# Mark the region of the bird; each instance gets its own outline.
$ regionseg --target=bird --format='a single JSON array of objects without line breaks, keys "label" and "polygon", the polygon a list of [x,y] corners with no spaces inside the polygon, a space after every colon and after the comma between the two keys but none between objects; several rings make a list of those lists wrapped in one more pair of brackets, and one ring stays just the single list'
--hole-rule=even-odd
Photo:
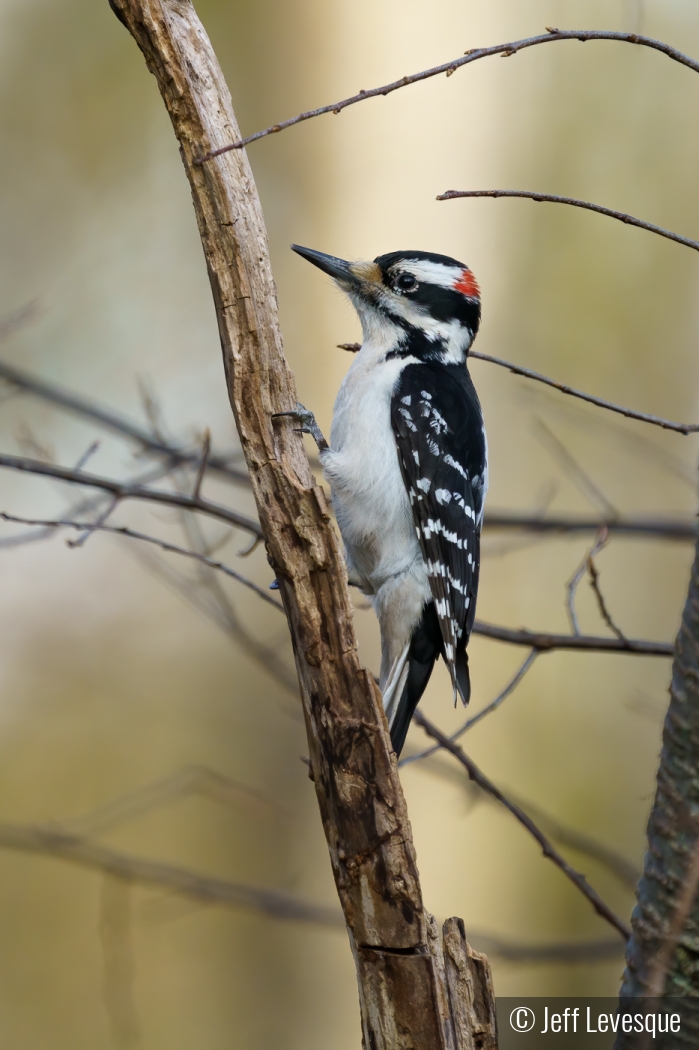
[{"label": "bird", "polygon": [[480,534],[488,482],[488,449],[481,407],[466,361],[481,320],[481,301],[478,283],[468,266],[448,256],[422,251],[396,251],[368,261],[352,262],[294,244],[292,250],[333,278],[355,306],[364,338],[341,385],[334,406],[329,443],[325,439],[312,413],[299,403],[290,414],[315,438],[345,551],[349,582],[368,596],[378,618],[381,636],[380,686],[393,749],[400,756],[414,712],[426,688],[437,659],[442,656],[450,675],[454,699],[467,704],[471,693],[467,647],[474,620],[479,577]]}]

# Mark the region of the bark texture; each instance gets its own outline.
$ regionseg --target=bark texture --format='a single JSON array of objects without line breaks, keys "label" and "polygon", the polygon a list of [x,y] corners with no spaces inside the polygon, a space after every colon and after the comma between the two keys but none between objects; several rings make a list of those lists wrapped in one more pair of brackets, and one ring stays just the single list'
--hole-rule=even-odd
[{"label": "bark texture", "polygon": [[[648,847],[632,920],[632,936],[627,947],[627,963],[621,997],[683,996],[699,1001],[699,902],[696,895],[699,851],[699,547],[698,543],[690,580],[689,590],[677,639],[670,692],[671,698],[663,733],[663,743],[655,798],[648,825]],[[696,1047],[699,1043],[699,1009],[686,1010],[681,1039],[672,1045]],[[616,1044],[619,1049],[634,1046],[633,1037],[620,1037]]]},{"label": "bark texture", "polygon": [[463,939],[448,953],[448,981],[441,938],[423,904],[409,821],[377,687],[358,659],[344,564],[321,488],[314,483],[301,441],[287,420],[272,421],[272,414],[296,406],[295,382],[284,358],[264,220],[246,152],[233,151],[200,165],[196,159],[240,137],[229,92],[209,40],[189,0],[109,0],[111,7],[138,43],[170,114],[190,186],[216,309],[229,394],[249,471],[270,561],[278,578],[292,636],[308,734],[311,767],[336,883],[357,965],[364,1044],[367,1050],[452,1050],[495,1047],[493,1007],[488,1007],[489,1041],[472,1024],[490,984],[484,957],[471,953]]}]

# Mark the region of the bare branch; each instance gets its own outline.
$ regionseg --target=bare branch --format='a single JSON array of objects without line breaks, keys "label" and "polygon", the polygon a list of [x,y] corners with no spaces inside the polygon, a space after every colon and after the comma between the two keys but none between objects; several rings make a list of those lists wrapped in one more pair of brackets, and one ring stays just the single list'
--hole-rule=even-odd
[{"label": "bare branch", "polygon": [[457,69],[480,59],[500,54],[504,57],[509,57],[524,49],[540,44],[563,40],[576,40],[581,41],[606,40],[624,42],[652,48],[699,73],[699,63],[663,42],[651,38],[630,33],[599,31],[566,31],[551,28],[544,34],[486,48],[471,49],[463,55],[434,67],[369,90],[360,90],[356,95],[303,113],[221,147],[209,151],[196,159],[195,163],[200,164],[230,151],[240,149],[253,142],[315,117],[328,113],[339,114],[343,109],[376,96],[384,96],[407,86],[441,74],[449,76]]},{"label": "bare branch", "polygon": [[622,642],[626,642],[627,638],[614,621],[608,609],[599,584],[599,574],[591,554],[588,560],[588,570],[590,577],[590,583],[596,598],[600,614],[604,621],[610,629]]},{"label": "bare branch", "polygon": [[[225,564],[196,551],[187,549],[150,535],[137,531],[125,526],[111,526],[98,522],[82,522],[65,519],[30,519],[0,511],[0,519],[8,522],[50,529],[67,528],[88,534],[95,531],[104,532],[142,541],[156,546],[167,552],[173,553],[193,559],[213,569],[217,569],[250,589],[267,603],[283,613],[283,607],[266,590]],[[72,542],[70,546],[78,546]]]},{"label": "bare branch", "polygon": [[[0,378],[15,387],[40,398],[83,418],[88,419],[111,431],[131,439],[150,452],[163,456],[173,463],[195,466],[200,463],[201,452],[189,451],[161,440],[148,430],[93,400],[71,392],[0,361]],[[248,485],[249,477],[245,471],[237,470],[229,465],[229,457],[212,453],[208,460],[208,469],[223,476],[228,480]]]},{"label": "bare branch", "polygon": [[150,554],[150,550],[133,547],[140,561],[157,577],[196,609],[207,617],[232,640],[238,645],[245,658],[254,661],[263,672],[275,680],[294,700],[293,704],[283,702],[274,691],[267,691],[264,696],[288,716],[296,720],[303,720],[303,713],[298,703],[299,692],[298,683],[293,667],[289,667],[282,654],[283,650],[278,644],[268,645],[261,641],[246,626],[237,615],[233,606],[223,607],[217,596],[213,594],[210,587],[202,586],[201,580],[194,580],[176,571],[174,567],[164,560]]},{"label": "bare branch", "polygon": [[7,454],[0,454],[0,467],[44,476],[53,477],[66,482],[99,489],[113,494],[119,501],[131,499],[162,504],[185,510],[198,511],[243,529],[262,538],[262,530],[257,522],[220,504],[212,502],[201,497],[195,498],[178,493],[169,493],[135,484],[122,483],[115,480],[94,475],[81,471],[76,471],[24,457],[18,457]]},{"label": "bare branch", "polygon": [[522,809],[506,797],[481,771],[459,745],[454,742],[417,709],[413,716],[413,720],[424,729],[428,736],[436,740],[465,767],[471,780],[499,801],[525,827],[541,846],[545,857],[553,861],[584,896],[589,900],[597,914],[608,922],[628,941],[630,929],[608,906],[591,886],[586,881],[585,877],[572,868],[531,819]]},{"label": "bare branch", "polygon": [[[525,645],[538,652],[560,649],[609,652],[624,652],[639,655],[662,656],[673,656],[673,646],[667,643],[638,640],[626,640],[580,635],[562,635],[511,629],[476,620],[472,633],[514,645]],[[152,536],[124,527],[101,525],[97,523],[83,523],[65,519],[28,519],[6,513],[0,513],[0,518],[7,521],[51,529],[62,528],[102,531],[144,541],[158,546],[167,551],[192,558],[235,579],[249,588],[282,613],[284,608],[260,587],[225,564],[203,555]],[[158,501],[189,509],[204,509],[198,504],[207,501],[197,501],[197,505],[191,505],[179,501],[186,499],[173,494],[171,499],[165,498]],[[155,493],[159,496],[169,497],[166,493]],[[0,456],[1,467],[5,457]],[[148,495],[135,498],[148,499]],[[143,489],[147,493],[153,490]],[[226,508],[219,508],[229,513]]]},{"label": "bare branch", "polygon": [[80,471],[94,454],[98,451],[100,445],[100,441],[93,441],[76,463],[74,467],[75,471]]},{"label": "bare branch", "polygon": [[198,468],[193,491],[193,496],[195,499],[199,497],[201,488],[210,456],[211,446],[211,434],[208,427],[205,432],[202,449],[200,463]]},{"label": "bare branch", "polygon": [[110,801],[83,816],[59,820],[62,828],[82,837],[99,835],[172,803],[196,795],[231,808],[248,807],[253,806],[258,813],[287,812],[283,807],[263,794],[204,765],[188,764],[170,776],[158,780]]},{"label": "bare branch", "polygon": [[562,535],[583,532],[596,532],[603,527],[613,534],[682,541],[696,539],[698,530],[696,519],[632,518],[625,518],[602,520],[577,516],[542,516],[518,512],[493,511],[485,513],[484,528],[491,530],[504,530],[519,529],[535,533],[556,533]]},{"label": "bare branch", "polygon": [[[520,376],[541,382],[561,392],[581,399],[596,406],[601,407],[613,412],[686,435],[699,431],[699,424],[686,424],[678,423],[652,415],[635,411],[594,396],[553,380],[540,373],[527,369],[491,355],[471,350],[468,357],[499,365]],[[356,343],[338,344],[338,348],[354,353],[359,352],[362,344]],[[471,195],[489,195],[486,191],[478,194],[474,191]],[[696,244],[699,248],[699,242],[690,242]],[[441,196],[438,200],[447,198]]]},{"label": "bare branch", "polygon": [[[598,531],[595,542],[592,547],[587,553],[566,586],[566,606],[572,633],[579,638],[580,634],[579,625],[574,605],[577,588],[584,575],[589,571],[589,567],[593,557],[602,550],[608,541],[608,532],[603,528]],[[626,641],[622,636],[621,641]]]},{"label": "bare branch", "polygon": [[0,848],[23,852],[54,856],[88,868],[99,870],[155,888],[178,893],[204,903],[216,903],[261,913],[276,919],[285,919],[342,928],[342,917],[336,906],[324,906],[302,901],[284,893],[199,875],[187,869],[115,851],[58,827],[13,824],[2,822],[0,826]]},{"label": "bare branch", "polygon": [[[6,537],[0,538],[0,550],[18,547],[29,543],[40,542],[56,534],[56,529],[28,529],[20,533]],[[99,510],[105,503],[108,497],[103,493],[94,497],[81,500],[66,509],[64,516],[73,520],[78,516]],[[145,484],[161,479],[170,473],[170,467],[161,464],[147,472],[143,472],[129,480],[131,484]]]},{"label": "bare branch", "polygon": [[[565,635],[533,632],[526,630],[516,630],[476,621],[472,633],[516,645],[525,645],[539,652],[561,649],[608,652],[625,652],[638,655],[669,656],[673,655],[673,647],[668,643],[634,640],[621,640],[581,635]],[[260,587],[225,564],[198,553],[149,535],[124,527],[101,525],[97,523],[84,523],[63,519],[28,519],[5,513],[0,513],[2,520],[52,529],[63,528],[103,531],[154,544],[167,551],[192,558],[235,579],[249,588],[282,613],[284,608]],[[203,509],[198,504],[206,501],[198,501],[195,507],[181,502],[185,497],[176,498],[174,493],[171,501],[165,498],[159,501],[188,509]],[[0,467],[4,457],[0,456]],[[156,493],[167,497],[169,494]],[[229,513],[226,508],[219,508]],[[150,498],[143,496],[135,498]]]},{"label": "bare branch", "polygon": [[523,629],[516,630],[476,621],[472,633],[511,644],[527,646],[541,652],[559,649],[563,650],[615,652],[649,656],[672,657],[674,653],[674,644],[631,639],[624,642],[616,638],[576,635],[538,633]]},{"label": "bare branch", "polygon": [[[203,905],[215,905],[261,913],[273,919],[304,922],[341,930],[344,925],[339,908],[305,902],[283,893],[200,875],[187,869],[114,851],[58,828],[29,825],[0,824],[0,848],[55,857],[157,890],[177,894]],[[617,956],[620,950],[618,942],[597,941],[574,943],[529,944],[514,942],[484,932],[474,931],[469,938],[478,946],[492,954],[516,963],[535,962],[544,963],[554,961],[564,963],[592,962]]]},{"label": "bare branch", "polygon": [[615,507],[564,444],[542,420],[536,418],[536,434],[570,479],[584,496],[599,508],[603,514],[613,520],[618,514]]},{"label": "bare branch", "polygon": [[480,198],[485,197],[498,198],[503,197],[526,198],[539,202],[548,202],[559,203],[592,211],[610,217],[671,240],[683,245],[699,251],[699,242],[627,214],[593,203],[573,198],[528,191],[506,190],[481,190],[463,191],[451,190],[439,195],[436,199],[440,201],[462,198]]},{"label": "bare branch", "polygon": [[490,362],[505,368],[513,373],[545,384],[564,393],[578,398],[597,406],[633,419],[652,424],[685,435],[692,433],[699,432],[699,424],[687,424],[674,422],[660,417],[644,413],[640,413],[578,390],[567,385],[559,383],[539,373],[513,364],[502,359],[478,352],[470,351],[469,357]]}]

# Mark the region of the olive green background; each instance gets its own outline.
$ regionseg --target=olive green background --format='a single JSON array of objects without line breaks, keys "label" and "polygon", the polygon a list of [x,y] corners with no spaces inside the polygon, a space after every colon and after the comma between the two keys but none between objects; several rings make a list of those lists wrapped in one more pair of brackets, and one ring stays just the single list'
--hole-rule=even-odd
[{"label": "olive green background", "polygon": [[[359,336],[352,308],[324,276],[288,251],[291,240],[349,259],[414,247],[453,255],[473,267],[483,290],[483,325],[476,346],[605,397],[678,420],[698,419],[698,260],[690,250],[592,214],[526,201],[434,201],[448,188],[525,188],[584,197],[694,236],[699,232],[697,76],[656,53],[620,43],[558,43],[482,63],[294,128],[249,148],[266,216],[287,351],[302,397],[327,431],[335,393],[350,358],[334,346]],[[102,836],[114,848],[329,905],[336,899],[312,786],[301,761],[306,745],[284,619],[231,581],[220,583],[231,604],[227,621],[190,566],[102,534],[71,550],[62,537],[0,551],[0,820],[63,822],[196,764],[217,771],[243,787],[206,796],[183,792]],[[136,47],[103,0],[0,0],[0,314],[37,299],[37,316],[0,347],[2,357],[144,421],[143,388],[155,394],[166,432],[194,443],[208,425],[219,448],[235,448],[212,304],[186,182],[166,114]],[[327,1050],[359,1050],[360,1038],[353,965],[344,932],[210,906],[120,883],[55,859],[0,851],[0,1047],[10,1050]],[[699,9],[689,0],[431,0],[289,0],[199,0],[197,7],[222,62],[243,132],[460,55],[466,49],[560,28],[635,28],[699,56]],[[640,867],[669,675],[668,660],[560,653],[540,657],[515,695],[465,739],[472,756],[502,788],[614,848]],[[619,513],[695,513],[697,442],[600,412],[476,361],[471,369],[483,402],[491,452],[490,508],[602,513],[552,448],[552,432]],[[507,813],[473,797],[459,767],[445,757],[403,772],[426,902],[439,918],[460,914],[468,930],[528,945],[616,937]],[[500,624],[566,631],[564,588],[592,540],[586,536],[542,541],[491,533],[485,539],[479,615]],[[684,597],[692,546],[618,538],[597,559],[607,603],[627,635],[673,639]],[[15,396],[0,403],[1,448],[75,463],[96,435],[103,441],[89,466],[97,472],[129,476],[146,468],[129,446],[40,402]],[[615,995],[624,960],[572,965],[514,964],[492,956],[498,995]],[[64,486],[2,472],[0,510],[50,516],[81,497]],[[497,694],[527,653],[477,638],[471,644],[473,712]],[[616,910],[628,918],[633,893],[590,858],[566,852]],[[184,542],[176,513],[124,505],[114,519]],[[449,730],[462,721],[440,666],[425,700],[425,712]],[[239,563],[240,533],[219,554],[265,586],[272,579],[262,550]],[[359,608],[356,624],[364,661],[378,667],[378,634],[372,613]],[[577,600],[582,630],[605,633],[585,582]],[[207,494],[252,511],[250,493],[207,483]],[[406,752],[424,743],[414,729]]]}]

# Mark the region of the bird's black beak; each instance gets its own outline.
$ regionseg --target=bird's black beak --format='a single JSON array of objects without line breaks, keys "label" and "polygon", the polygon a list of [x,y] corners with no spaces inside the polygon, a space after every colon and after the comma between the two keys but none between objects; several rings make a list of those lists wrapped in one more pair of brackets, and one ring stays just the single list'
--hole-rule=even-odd
[{"label": "bird's black beak", "polygon": [[308,248],[293,244],[291,249],[332,277],[344,284],[357,285],[357,277],[352,271],[350,263],[339,258]]}]

